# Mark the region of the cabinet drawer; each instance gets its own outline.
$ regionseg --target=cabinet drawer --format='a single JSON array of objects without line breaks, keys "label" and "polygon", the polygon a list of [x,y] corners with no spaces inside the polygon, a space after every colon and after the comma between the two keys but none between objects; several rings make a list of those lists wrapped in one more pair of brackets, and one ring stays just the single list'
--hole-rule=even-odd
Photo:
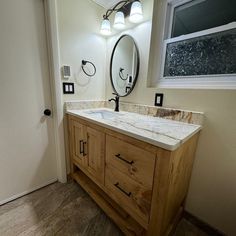
[{"label": "cabinet drawer", "polygon": [[142,185],[152,189],[154,171],[155,161],[155,154],[149,152],[133,145],[125,142],[119,139],[109,135],[106,135],[106,164],[111,165]]},{"label": "cabinet drawer", "polygon": [[152,189],[139,184],[139,183],[128,177],[126,175],[112,167],[113,166],[107,165],[105,171],[105,186],[109,195],[125,210],[138,222],[144,227],[146,228],[148,224],[151,205]]}]

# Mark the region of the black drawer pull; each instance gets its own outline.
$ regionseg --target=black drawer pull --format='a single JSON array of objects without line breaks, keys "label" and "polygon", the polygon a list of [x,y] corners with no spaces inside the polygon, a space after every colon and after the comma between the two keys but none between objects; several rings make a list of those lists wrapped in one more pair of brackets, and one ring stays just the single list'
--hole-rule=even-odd
[{"label": "black drawer pull", "polygon": [[83,152],[83,147],[82,146],[83,140],[80,140],[80,154],[84,153]]},{"label": "black drawer pull", "polygon": [[84,156],[88,155],[85,153],[85,146],[87,143],[88,142],[83,142],[83,156]]},{"label": "black drawer pull", "polygon": [[131,165],[135,162],[133,161],[129,161],[123,158],[123,156],[122,158],[120,154],[115,155],[116,157],[127,163]]},{"label": "black drawer pull", "polygon": [[126,195],[129,197],[131,196],[131,192],[128,193],[120,187],[118,181],[115,185],[114,183],[114,186],[124,193]]}]

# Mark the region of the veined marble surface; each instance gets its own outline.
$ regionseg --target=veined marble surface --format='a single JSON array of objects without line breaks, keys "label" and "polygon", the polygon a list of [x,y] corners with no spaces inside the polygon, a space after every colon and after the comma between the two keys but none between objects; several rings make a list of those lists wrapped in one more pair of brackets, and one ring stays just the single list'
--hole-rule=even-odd
[{"label": "veined marble surface", "polygon": [[[170,108],[158,107],[139,104],[129,103],[120,101],[120,110],[123,111],[141,114],[144,115],[148,115],[150,116],[173,120],[193,124],[202,125],[203,123],[204,114],[201,112],[183,110]],[[114,103],[112,102],[113,103],[106,101],[100,101],[90,100],[84,101],[80,100],[82,101],[69,101],[65,102],[65,110],[79,110],[97,108],[107,108],[114,109]]]},{"label": "veined marble surface", "polygon": [[86,109],[99,108],[106,107],[106,101],[102,100],[80,100],[78,101],[69,101],[65,102],[65,106],[64,106],[66,111],[69,110],[81,110]]},{"label": "veined marble surface", "polygon": [[198,125],[192,124],[176,121],[134,113],[128,112],[121,112],[117,113],[110,109],[106,108],[96,108],[98,109],[78,110],[67,110],[67,113],[92,122],[102,126],[135,138],[140,140],[151,144],[171,151],[175,150],[184,142],[200,130],[202,126]]}]

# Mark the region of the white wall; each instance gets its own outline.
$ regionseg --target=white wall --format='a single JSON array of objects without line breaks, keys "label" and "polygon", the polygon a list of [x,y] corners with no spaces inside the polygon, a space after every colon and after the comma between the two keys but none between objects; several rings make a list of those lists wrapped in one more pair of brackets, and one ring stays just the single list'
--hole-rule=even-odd
[{"label": "white wall", "polygon": [[[154,104],[154,97],[156,92],[164,93],[164,106],[183,109],[199,111],[203,111],[206,117],[204,127],[200,137],[188,195],[186,205],[186,210],[208,223],[231,236],[236,235],[235,218],[236,220],[236,121],[236,90],[213,90],[169,89],[148,88],[148,67],[150,40],[151,24],[147,22],[125,33],[131,34],[137,42],[141,53],[141,62],[140,73],[137,85],[131,95],[120,100],[129,102],[152,105]],[[112,89],[109,80],[107,76],[107,81],[106,94],[107,98],[111,98]],[[113,37],[108,40],[108,51],[107,55],[110,55],[111,49],[117,38]],[[160,19],[160,15],[155,14],[156,18],[154,24],[161,28],[163,25],[163,19]],[[151,53],[155,46],[154,44],[151,49]],[[150,56],[155,59],[155,54]]]},{"label": "white wall", "polygon": [[[59,37],[60,49],[61,65],[70,65],[72,68],[72,76],[68,82],[75,82],[75,95],[64,95],[64,100],[95,100],[104,99],[105,91],[105,71],[106,49],[106,39],[99,34],[100,26],[100,21],[105,10],[90,0],[57,0],[58,10]],[[97,71],[96,76],[89,78],[81,71],[81,62],[83,59],[91,61],[96,65]]]},{"label": "white wall", "polygon": [[[66,65],[71,66],[72,72],[72,77],[68,80],[62,80],[62,82],[74,82],[75,86],[75,94],[71,95],[63,95],[64,101],[79,100],[104,100],[105,96],[105,77],[106,55],[106,39],[100,35],[100,21],[105,10],[90,0],[57,0],[57,10],[59,37],[60,59],[61,66]],[[82,59],[91,61],[95,64],[97,71],[96,76],[89,78],[81,71],[81,63]],[[67,123],[65,119],[64,122],[65,141],[67,168],[67,174],[69,171],[69,159],[67,133]]]}]

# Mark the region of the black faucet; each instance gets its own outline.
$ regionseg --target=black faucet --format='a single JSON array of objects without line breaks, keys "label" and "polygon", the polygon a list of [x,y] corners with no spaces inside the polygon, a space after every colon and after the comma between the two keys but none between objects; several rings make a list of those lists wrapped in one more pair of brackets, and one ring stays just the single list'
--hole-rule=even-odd
[{"label": "black faucet", "polygon": [[115,103],[115,110],[113,111],[118,112],[119,112],[119,98],[120,98],[118,94],[117,93],[113,93],[113,95],[116,95],[115,98],[110,99],[108,100],[109,102],[114,101]]}]

